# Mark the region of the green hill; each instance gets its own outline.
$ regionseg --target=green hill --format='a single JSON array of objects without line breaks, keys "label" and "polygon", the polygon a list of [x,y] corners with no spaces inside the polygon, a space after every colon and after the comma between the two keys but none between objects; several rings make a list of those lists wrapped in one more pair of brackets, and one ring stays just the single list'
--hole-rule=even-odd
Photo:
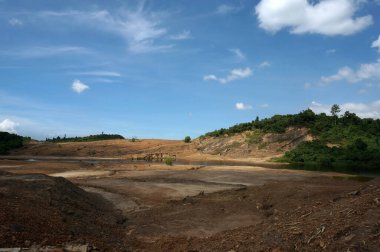
[{"label": "green hill", "polygon": [[312,110],[308,109],[297,114],[281,115],[276,115],[270,118],[259,120],[259,118],[251,122],[238,124],[224,130],[224,128],[207,133],[203,137],[210,136],[217,137],[239,133],[250,130],[259,130],[264,133],[284,133],[288,127],[304,127],[309,129],[309,132],[317,139],[311,142],[303,142],[295,148],[285,153],[283,157],[277,160],[293,163],[313,164],[331,167],[344,166],[363,169],[376,169],[380,170],[380,120],[368,118],[362,119],[355,114],[347,111],[342,115],[338,117],[339,107],[335,107],[332,111],[332,115],[328,115],[324,113],[319,114],[315,114]]},{"label": "green hill", "polygon": [[[18,148],[23,146],[23,142],[27,139],[23,137],[15,134],[13,134],[6,132],[0,132],[0,154],[6,154],[12,149]],[[31,139],[29,138],[28,138],[29,140]]]}]

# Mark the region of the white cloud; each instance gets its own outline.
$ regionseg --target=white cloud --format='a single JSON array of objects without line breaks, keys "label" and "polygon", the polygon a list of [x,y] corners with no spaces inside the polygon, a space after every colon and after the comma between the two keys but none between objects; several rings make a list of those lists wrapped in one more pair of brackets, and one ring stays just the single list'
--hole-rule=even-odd
[{"label": "white cloud", "polygon": [[167,33],[167,29],[161,25],[163,15],[159,13],[145,12],[142,5],[137,10],[133,11],[129,10],[120,10],[116,13],[111,13],[106,10],[100,10],[87,12],[81,11],[70,11],[60,12],[46,11],[40,13],[40,17],[46,19],[57,18],[57,21],[62,22],[70,22],[74,25],[78,25],[78,21],[82,25],[86,25],[94,29],[99,29],[103,31],[115,34],[124,38],[127,42],[129,51],[133,53],[145,53],[150,52],[165,51],[175,46],[171,44],[158,44],[157,40],[162,39]]},{"label": "white cloud", "polygon": [[83,92],[88,89],[89,89],[89,86],[83,83],[79,80],[74,80],[72,84],[72,90],[77,93],[79,94]]},{"label": "white cloud", "polygon": [[267,103],[259,105],[260,108],[268,108],[269,106],[269,104],[265,104]]},{"label": "white cloud", "polygon": [[266,61],[264,61],[259,64],[259,68],[266,68],[271,66],[270,62]]},{"label": "white cloud", "polygon": [[330,76],[322,76],[321,79],[322,83],[326,84],[331,82],[345,80],[349,82],[354,83],[366,80],[380,80],[380,60],[377,61],[377,62],[365,64],[361,64],[360,67],[356,70],[351,69],[351,68],[346,66],[338,70],[339,71],[335,74]]},{"label": "white cloud", "polygon": [[[342,114],[346,111],[353,113],[362,118],[380,118],[380,100],[378,100],[371,103],[351,103],[353,102],[348,103],[344,103],[339,105],[341,110],[340,114]],[[314,101],[313,101],[310,107],[308,107],[316,113],[323,113],[330,114],[330,112],[332,104],[321,104]]]},{"label": "white cloud", "polygon": [[0,123],[0,131],[12,133],[17,133],[16,129],[15,128],[20,125],[18,123],[13,121],[9,119],[5,119],[1,122]]},{"label": "white cloud", "polygon": [[111,71],[89,71],[87,72],[78,72],[72,73],[70,74],[79,75],[93,76],[106,77],[120,77],[121,75],[120,73]]},{"label": "white cloud", "polygon": [[249,77],[251,74],[252,76],[252,70],[248,67],[244,68],[240,68],[234,69],[230,71],[230,74],[223,78],[220,78],[218,77],[213,74],[204,76],[203,79],[204,81],[212,80],[220,82],[221,84],[225,84],[232,81]]},{"label": "white cloud", "polygon": [[241,103],[243,102],[239,102],[235,104],[235,108],[238,110],[251,110],[252,108],[252,106],[247,104]]},{"label": "white cloud", "polygon": [[241,10],[241,7],[231,5],[223,4],[221,5],[219,5],[216,10],[215,13],[218,14],[224,15],[228,14],[235,13]]},{"label": "white cloud", "polygon": [[7,22],[12,26],[22,26],[23,24],[24,23],[20,20],[16,18],[12,18]]},{"label": "white cloud", "polygon": [[372,16],[368,15],[359,17],[354,16],[363,0],[327,0],[319,1],[297,0],[261,0],[259,4],[256,6],[255,11],[259,21],[259,27],[273,33],[285,28],[290,28],[290,32],[296,34],[311,33],[331,36],[338,35],[350,35],[359,32],[373,23]]},{"label": "white cloud", "polygon": [[237,48],[232,48],[234,49],[229,49],[229,51],[233,53],[239,61],[240,60],[244,60],[246,57],[244,53],[239,49]]},{"label": "white cloud", "polygon": [[19,49],[16,51],[0,51],[0,55],[1,54],[17,57],[28,58],[39,58],[50,57],[59,55],[76,54],[89,54],[92,52],[88,49],[83,47],[73,46],[50,46],[48,47],[32,47],[23,49]]},{"label": "white cloud", "polygon": [[170,39],[175,40],[186,40],[191,38],[191,32],[187,30],[184,30],[184,31],[178,34],[170,36]]},{"label": "white cloud", "polygon": [[372,48],[377,48],[378,52],[380,52],[380,34],[378,38],[378,39],[373,42],[372,44]]}]

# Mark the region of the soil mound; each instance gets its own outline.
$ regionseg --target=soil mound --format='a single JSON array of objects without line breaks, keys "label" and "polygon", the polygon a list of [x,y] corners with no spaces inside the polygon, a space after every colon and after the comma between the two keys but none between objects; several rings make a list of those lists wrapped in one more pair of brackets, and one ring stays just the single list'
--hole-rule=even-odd
[{"label": "soil mound", "polygon": [[63,246],[67,243],[76,244],[90,244],[101,249],[123,247],[121,230],[125,225],[126,220],[117,212],[113,208],[111,204],[99,196],[86,192],[64,178],[55,178],[42,174],[26,174],[18,175],[0,171],[0,247],[27,247],[39,245],[44,246]]}]

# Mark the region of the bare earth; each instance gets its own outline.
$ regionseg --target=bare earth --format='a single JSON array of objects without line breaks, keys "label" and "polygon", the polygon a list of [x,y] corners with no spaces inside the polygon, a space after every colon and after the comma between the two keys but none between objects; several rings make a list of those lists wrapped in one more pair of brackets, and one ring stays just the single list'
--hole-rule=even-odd
[{"label": "bare earth", "polygon": [[[67,244],[86,245],[81,251],[113,250],[118,251],[331,251],[380,251],[380,179],[361,182],[347,175],[339,174],[263,168],[258,166],[239,166],[167,165],[155,163],[126,163],[114,161],[93,162],[82,158],[92,156],[82,149],[96,150],[98,157],[129,157],[157,151],[174,152],[182,159],[193,160],[228,159],[224,157],[200,153],[195,144],[187,145],[179,141],[145,140],[139,143],[103,141],[90,143],[49,144],[49,146],[35,145],[11,153],[38,160],[39,156],[60,156],[71,160],[46,160],[42,161],[24,160],[0,160],[0,231],[0,247],[19,247],[40,248],[50,246],[67,247]],[[252,156],[250,160],[261,161],[266,159]],[[44,174],[48,175],[27,175],[23,174]]]}]

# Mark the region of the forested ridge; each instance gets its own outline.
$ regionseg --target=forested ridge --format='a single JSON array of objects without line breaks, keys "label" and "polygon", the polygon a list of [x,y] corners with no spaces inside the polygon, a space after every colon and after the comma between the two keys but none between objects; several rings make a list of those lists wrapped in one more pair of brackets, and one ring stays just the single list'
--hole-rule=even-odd
[{"label": "forested ridge", "polygon": [[285,153],[283,157],[277,160],[298,163],[313,163],[326,166],[354,166],[380,170],[380,119],[366,118],[362,119],[355,114],[347,111],[338,116],[340,109],[338,105],[334,105],[331,109],[331,116],[325,113],[317,114],[310,109],[305,110],[297,114],[278,115],[260,120],[257,116],[255,120],[250,122],[238,124],[224,130],[224,128],[207,133],[203,136],[219,137],[254,130],[259,130],[265,133],[284,133],[288,127],[306,127],[315,138],[312,142],[303,142],[294,149]]}]

